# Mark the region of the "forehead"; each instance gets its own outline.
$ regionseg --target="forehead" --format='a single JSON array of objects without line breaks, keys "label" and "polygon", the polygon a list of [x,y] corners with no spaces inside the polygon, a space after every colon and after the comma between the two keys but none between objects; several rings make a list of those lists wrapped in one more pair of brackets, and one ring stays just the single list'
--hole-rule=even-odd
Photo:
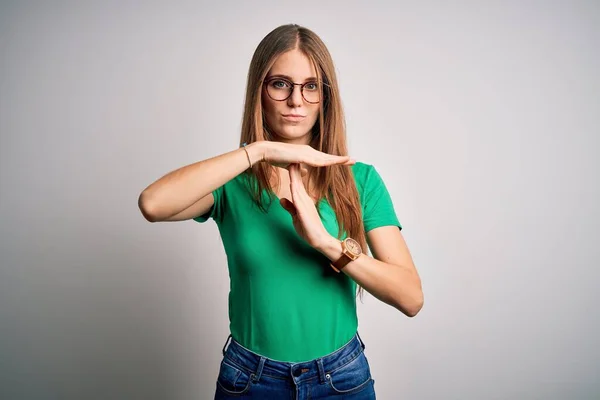
[{"label": "forehead", "polygon": [[316,71],[314,67],[307,56],[298,49],[294,49],[280,55],[275,61],[268,74],[268,76],[279,75],[285,75],[290,77],[297,81],[301,81],[312,77],[312,78],[316,77]]}]

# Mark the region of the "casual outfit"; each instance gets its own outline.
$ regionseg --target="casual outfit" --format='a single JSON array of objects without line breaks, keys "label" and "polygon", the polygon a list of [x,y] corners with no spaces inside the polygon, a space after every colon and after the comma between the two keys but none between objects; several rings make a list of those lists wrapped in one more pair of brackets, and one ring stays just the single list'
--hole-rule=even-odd
[{"label": "casual outfit", "polygon": [[[277,381],[287,367],[287,380],[282,380],[291,392],[302,391],[298,383],[315,378],[320,382],[329,373],[331,390],[342,390],[354,382],[355,368],[361,366],[364,370],[359,378],[370,375],[363,351],[364,345],[356,346],[358,323],[356,309],[356,282],[344,273],[336,273],[330,266],[330,260],[308,244],[295,231],[290,214],[280,205],[276,195],[270,195],[266,189],[261,193],[261,200],[267,209],[265,214],[255,204],[248,175],[240,174],[213,192],[214,204],[206,214],[193,219],[199,223],[212,218],[218,226],[227,258],[230,281],[229,310],[231,344],[230,349],[234,361],[224,353],[217,390],[237,388],[243,383],[246,395],[251,395],[256,386],[248,382],[263,384],[265,379],[272,383]],[[351,167],[356,182],[362,209],[365,232],[381,226],[396,226],[401,229],[389,194],[381,177],[372,165],[358,162]],[[325,198],[316,204],[325,228],[333,237],[338,237],[338,226],[335,214]],[[297,377],[289,367],[305,364],[308,371]],[[351,379],[345,379],[336,384],[335,376],[346,376],[345,368],[350,368]],[[261,360],[268,373],[257,370]],[[325,368],[316,370],[315,365]]]}]

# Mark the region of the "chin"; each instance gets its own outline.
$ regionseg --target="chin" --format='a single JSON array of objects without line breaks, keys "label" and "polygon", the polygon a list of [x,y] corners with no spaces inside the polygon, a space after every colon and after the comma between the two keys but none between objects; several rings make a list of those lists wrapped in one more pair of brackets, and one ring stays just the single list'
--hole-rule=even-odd
[{"label": "chin", "polygon": [[276,132],[276,135],[285,140],[297,140],[302,138],[310,134],[310,129],[307,130],[305,127],[295,126],[285,126]]}]

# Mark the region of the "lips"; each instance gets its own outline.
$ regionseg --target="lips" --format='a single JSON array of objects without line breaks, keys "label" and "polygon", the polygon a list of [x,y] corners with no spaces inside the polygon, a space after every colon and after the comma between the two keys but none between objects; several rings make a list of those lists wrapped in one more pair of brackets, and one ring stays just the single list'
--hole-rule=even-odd
[{"label": "lips", "polygon": [[288,114],[286,115],[282,115],[282,116],[285,120],[295,122],[303,120],[306,116],[302,115],[294,114]]}]

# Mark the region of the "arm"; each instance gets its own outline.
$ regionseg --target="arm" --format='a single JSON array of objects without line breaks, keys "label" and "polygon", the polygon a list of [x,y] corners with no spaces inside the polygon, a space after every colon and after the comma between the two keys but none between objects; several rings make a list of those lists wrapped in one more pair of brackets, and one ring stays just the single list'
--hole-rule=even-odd
[{"label": "arm", "polygon": [[[249,166],[248,158],[244,149],[240,148],[227,153],[182,167],[167,174],[156,181],[143,190],[138,199],[138,205],[145,218],[151,222],[184,220],[206,213],[214,203],[212,192],[246,170]],[[263,147],[265,142],[254,142],[245,147],[253,165],[264,158]]]},{"label": "arm", "polygon": [[[396,308],[408,316],[413,317],[419,312],[423,304],[423,296],[420,279],[407,246],[401,233],[397,226],[382,226],[367,231],[367,241],[375,258],[370,257],[363,253],[355,260],[349,263],[341,270],[378,299]],[[312,199],[308,195],[303,184],[298,165],[290,168],[290,188],[292,196],[292,202],[282,199],[282,205],[290,214],[297,232],[312,246],[317,250],[333,261],[339,259],[342,255],[342,248],[341,241],[329,234],[323,225]]]},{"label": "arm", "polygon": [[[367,240],[375,259],[363,253],[356,260],[349,263],[341,270],[376,298],[396,308],[411,318],[416,315],[422,307],[424,302],[421,281],[414,264],[408,248],[402,234],[397,226],[386,226],[373,229],[367,233]],[[315,247],[332,261],[340,258],[342,254],[341,242],[332,236],[324,237],[320,244]]]}]

